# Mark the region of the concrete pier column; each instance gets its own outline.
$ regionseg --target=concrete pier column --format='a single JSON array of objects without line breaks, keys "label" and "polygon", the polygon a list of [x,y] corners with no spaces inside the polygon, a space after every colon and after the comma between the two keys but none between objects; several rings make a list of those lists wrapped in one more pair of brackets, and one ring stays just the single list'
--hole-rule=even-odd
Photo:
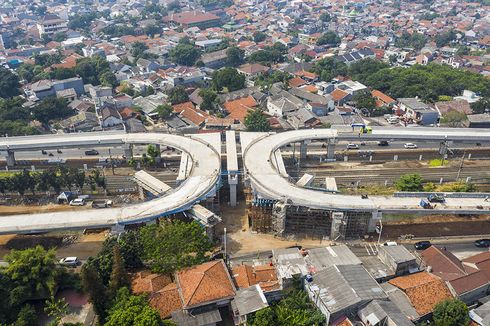
[{"label": "concrete pier column", "polygon": [[333,142],[329,142],[327,146],[327,159],[329,160],[333,160],[335,157],[335,143]]},{"label": "concrete pier column", "polygon": [[156,163],[160,163],[162,161],[161,154],[161,148],[160,144],[154,144],[155,147],[159,154],[155,159]]},{"label": "concrete pier column", "polygon": [[13,151],[9,150],[7,151],[6,162],[8,167],[12,167],[15,166],[15,156]]},{"label": "concrete pier column", "polygon": [[125,144],[124,146],[123,144],[124,157],[125,155],[126,159],[131,159],[133,156],[133,145],[131,144]]},{"label": "concrete pier column", "polygon": [[307,158],[307,149],[308,145],[307,142],[303,141],[300,144],[300,160],[303,160]]},{"label": "concrete pier column", "polygon": [[235,207],[237,204],[237,192],[238,176],[236,175],[230,175],[228,176],[228,180],[230,195],[230,206]]}]

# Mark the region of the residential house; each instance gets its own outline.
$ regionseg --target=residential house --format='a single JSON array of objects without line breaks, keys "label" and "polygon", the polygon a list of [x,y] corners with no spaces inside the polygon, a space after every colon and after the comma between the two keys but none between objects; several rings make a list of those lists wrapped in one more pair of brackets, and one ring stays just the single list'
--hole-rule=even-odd
[{"label": "residential house", "polygon": [[198,127],[203,126],[206,120],[210,115],[205,112],[197,108],[190,102],[184,102],[184,103],[173,105],[173,111],[178,114],[180,118],[190,125],[194,125]]},{"label": "residential house", "polygon": [[354,96],[365,91],[367,91],[367,87],[361,83],[357,81],[347,80],[344,81],[336,85],[336,88],[344,91]]},{"label": "residential house", "polygon": [[469,104],[474,103],[481,99],[482,98],[475,93],[475,92],[468,90],[464,90],[462,96],[458,96],[454,97],[454,100],[466,100]]},{"label": "residential house", "polygon": [[390,267],[394,270],[396,276],[400,276],[417,272],[420,270],[415,256],[404,246],[395,246],[380,246],[378,256],[381,261]]},{"label": "residential house", "polygon": [[376,55],[372,49],[368,48],[364,48],[359,50],[355,50],[339,56],[335,59],[348,65],[349,65],[355,62],[366,58],[370,58],[375,59]]},{"label": "residential house", "polygon": [[218,48],[222,42],[222,40],[220,39],[209,39],[207,40],[199,41],[195,42],[195,46],[199,48],[204,51],[209,51]]},{"label": "residential house", "polygon": [[249,86],[253,86],[254,84],[253,79],[262,74],[266,74],[270,72],[270,68],[266,66],[256,63],[250,63],[252,64],[247,63],[237,68],[238,72],[244,74],[246,77],[247,85]]},{"label": "residential house", "polygon": [[414,326],[413,322],[391,301],[373,300],[363,308],[359,310],[357,314],[360,319],[364,324],[364,325],[375,326],[391,325],[394,326]]},{"label": "residential house", "polygon": [[443,280],[432,274],[425,272],[420,272],[414,274],[398,277],[390,280],[388,283],[403,291],[403,293],[407,296],[409,301],[414,308],[418,315],[422,317],[431,313],[437,304],[442,301],[453,298],[453,296]]},{"label": "residential house", "polygon": [[116,109],[109,107],[104,107],[101,111],[101,125],[103,128],[107,128],[114,127],[119,125],[123,125],[123,120],[120,114]]},{"label": "residential house", "polygon": [[306,262],[302,252],[296,248],[288,248],[284,249],[275,249],[271,251],[273,256],[272,261],[276,268],[278,278],[282,288],[284,289],[288,288],[294,284],[294,280],[305,276],[308,274],[308,270]]},{"label": "residential house", "polygon": [[422,125],[429,125],[436,124],[439,119],[439,114],[436,110],[432,110],[428,105],[422,102],[417,98],[398,98],[399,105],[399,109],[405,112],[405,117],[414,121]]},{"label": "residential house", "polygon": [[391,108],[392,107],[396,104],[396,100],[378,90],[374,90],[370,92],[372,96],[376,101],[376,107],[387,107]]},{"label": "residential house", "polygon": [[309,249],[305,258],[309,271],[314,274],[327,268],[336,265],[353,265],[362,264],[358,257],[350,250],[348,246],[344,245],[337,245],[333,246]]},{"label": "residential house", "polygon": [[219,26],[221,21],[219,17],[213,14],[208,12],[190,11],[186,11],[178,13],[172,13],[171,15],[164,17],[164,21],[165,21],[180,25],[184,28],[197,27],[201,29],[210,28],[210,27]]},{"label": "residential house", "polygon": [[74,77],[66,79],[54,81],[46,80],[40,80],[31,84],[25,88],[26,95],[30,97],[33,96],[37,99],[42,99],[49,96],[56,96],[56,92],[57,92],[69,89],[73,89],[78,97],[79,96],[85,93],[84,86],[82,78],[78,77]]},{"label": "residential house", "polygon": [[87,87],[90,95],[93,99],[97,99],[107,97],[111,97],[113,93],[112,87],[97,85],[99,86],[88,85]]},{"label": "residential house", "polygon": [[349,93],[340,89],[337,88],[334,90],[329,94],[332,98],[336,106],[341,106],[343,105],[352,98],[352,94]]},{"label": "residential house", "polygon": [[249,96],[233,100],[229,100],[223,103],[223,108],[229,113],[226,117],[231,119],[241,121],[239,122],[244,123],[246,117],[250,110],[254,110],[258,105],[257,101],[250,95]]},{"label": "residential house", "polygon": [[182,305],[183,310],[172,313],[172,319],[179,325],[192,325],[195,319],[202,315],[209,317],[213,317],[213,321],[203,324],[211,324],[222,320],[218,308],[229,306],[236,293],[236,289],[229,274],[226,266],[222,260],[217,260],[204,263],[199,265],[184,269],[176,273],[175,279]]},{"label": "residential house", "polygon": [[247,323],[248,316],[256,312],[269,306],[268,302],[264,294],[263,290],[260,286],[256,284],[246,288],[242,288],[237,291],[234,299],[231,303],[235,325],[246,325]]},{"label": "residential house", "polygon": [[276,95],[271,96],[267,100],[267,109],[270,114],[277,117],[282,117],[286,115],[291,112],[297,111],[305,105],[303,101],[288,92],[282,90]]},{"label": "residential house", "polygon": [[63,128],[66,132],[89,132],[95,129],[100,126],[99,120],[96,114],[91,112],[81,111],[79,113],[66,119],[61,121],[60,123]]},{"label": "residential house", "polygon": [[306,128],[315,128],[321,126],[322,122],[309,110],[305,107],[302,107],[297,110],[286,114],[286,119],[289,124],[295,129]]},{"label": "residential house", "polygon": [[490,300],[480,306],[470,310],[469,315],[472,320],[476,325],[485,326],[490,325]]},{"label": "residential house", "polygon": [[486,113],[482,113],[484,114],[473,114],[468,116],[469,126],[471,128],[490,128],[490,114]]},{"label": "residential house", "polygon": [[43,16],[42,20],[37,23],[37,27],[39,34],[41,37],[44,35],[52,36],[58,33],[63,33],[68,31],[67,22],[66,20],[60,18],[59,16],[51,14]]},{"label": "residential house", "polygon": [[160,65],[156,62],[155,61],[142,58],[138,58],[138,59],[136,62],[137,67],[139,67],[143,73],[147,73],[156,72],[160,67]]},{"label": "residential house", "polygon": [[311,299],[319,309],[326,316],[326,323],[329,324],[343,316],[355,314],[360,308],[375,299],[386,299],[387,297],[383,290],[361,264],[353,265],[335,265],[324,269],[312,275],[311,279],[305,282],[305,289]]},{"label": "residential house", "polygon": [[255,265],[253,266],[244,264],[246,265],[238,265],[233,267],[232,272],[232,276],[238,289],[245,289],[258,284],[269,302],[277,300],[282,296],[281,291],[281,285],[278,279],[275,266],[269,264],[267,265]]},{"label": "residential house", "polygon": [[218,69],[225,66],[227,62],[228,57],[227,54],[227,49],[217,51],[213,52],[205,53],[201,56],[201,60],[206,68]]},{"label": "residential house", "polygon": [[156,108],[161,105],[167,102],[166,94],[161,93],[157,93],[144,97],[141,96],[133,99],[133,104],[141,108],[145,116],[151,119],[158,119],[158,112],[156,112]]}]

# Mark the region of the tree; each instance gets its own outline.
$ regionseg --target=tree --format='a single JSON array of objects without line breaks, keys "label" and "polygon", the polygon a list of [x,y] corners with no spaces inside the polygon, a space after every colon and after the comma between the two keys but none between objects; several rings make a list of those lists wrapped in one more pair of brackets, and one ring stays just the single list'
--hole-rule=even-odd
[{"label": "tree", "polygon": [[20,94],[19,89],[20,85],[18,76],[13,73],[9,70],[3,67],[0,67],[0,98],[10,98]]},{"label": "tree", "polygon": [[153,164],[155,163],[157,158],[160,157],[161,154],[159,149],[155,145],[151,144],[150,143],[147,147],[147,155],[150,157]]},{"label": "tree", "polygon": [[192,44],[187,44],[180,41],[177,46],[169,51],[169,57],[171,61],[181,65],[189,66],[193,66],[197,62],[201,56],[201,51]]},{"label": "tree", "polygon": [[352,98],[356,105],[356,108],[360,109],[365,108],[369,110],[370,111],[374,110],[376,106],[376,102],[369,91],[364,91],[366,92],[359,92]]},{"label": "tree", "polygon": [[434,309],[433,316],[435,326],[464,326],[469,325],[470,319],[468,313],[468,308],[465,303],[458,299],[447,299],[437,304]]},{"label": "tree", "polygon": [[103,86],[108,86],[113,87],[117,86],[118,82],[116,77],[114,73],[108,70],[100,74],[99,78],[100,82]]},{"label": "tree", "polygon": [[320,76],[320,80],[329,82],[335,77],[339,75],[345,76],[347,74],[348,68],[346,64],[342,62],[338,61],[333,58],[327,58],[319,60],[315,63],[312,69],[313,72]]},{"label": "tree", "polygon": [[11,190],[16,191],[22,196],[24,195],[25,191],[34,185],[34,179],[33,179],[28,170],[22,170],[24,171],[13,174],[10,178],[10,180]]},{"label": "tree", "polygon": [[420,191],[423,189],[422,182],[422,178],[420,174],[406,174],[406,175],[399,176],[401,177],[395,182],[395,186],[397,190],[402,191],[406,191],[413,192]]},{"label": "tree", "polygon": [[436,46],[438,47],[442,47],[449,44],[451,41],[456,40],[456,38],[457,36],[455,31],[454,30],[450,30],[441,34],[437,34],[435,37]]},{"label": "tree", "polygon": [[323,22],[330,22],[332,18],[331,17],[328,13],[322,13],[320,16],[320,20]]},{"label": "tree", "polygon": [[107,291],[101,279],[94,266],[90,264],[85,264],[82,269],[81,274],[82,283],[85,293],[87,293],[90,302],[93,304],[95,313],[99,316],[99,322],[101,323],[105,320],[106,312],[106,307],[108,300]]},{"label": "tree", "polygon": [[217,96],[216,92],[208,88],[204,88],[199,91],[198,95],[202,98],[202,102],[199,107],[203,110],[214,112],[216,103],[218,97]]},{"label": "tree", "polygon": [[257,131],[262,132],[269,131],[270,127],[269,123],[267,119],[263,114],[261,110],[252,110],[246,115],[244,123],[247,129],[247,131]]},{"label": "tree", "polygon": [[245,87],[245,76],[239,73],[236,69],[228,67],[218,70],[213,73],[212,80],[212,84],[214,89],[219,92],[225,88],[229,91],[233,91],[241,89]]},{"label": "tree", "polygon": [[254,42],[257,43],[264,41],[267,37],[268,36],[264,33],[259,31],[255,31],[257,32],[254,32],[253,37]]},{"label": "tree", "polygon": [[161,120],[162,119],[167,119],[171,117],[173,112],[173,109],[171,105],[167,104],[162,104],[164,105],[160,105],[154,110],[156,110]]},{"label": "tree", "polygon": [[53,97],[50,96],[45,98],[38,103],[33,109],[33,114],[35,119],[43,123],[47,124],[49,121],[54,120],[63,119],[73,114],[73,110],[68,107],[66,99]]},{"label": "tree", "polygon": [[110,279],[109,284],[109,290],[111,294],[115,296],[118,290],[123,287],[129,286],[129,281],[124,262],[122,257],[120,248],[117,243],[113,248],[113,259],[112,270]]},{"label": "tree", "polygon": [[182,86],[178,86],[169,90],[167,94],[168,95],[168,99],[172,105],[177,104],[178,104],[189,101],[189,97],[184,87]]},{"label": "tree", "polygon": [[38,325],[38,316],[35,310],[32,306],[27,304],[22,307],[18,315],[16,320],[13,324],[13,326],[33,326]]},{"label": "tree", "polygon": [[459,127],[463,127],[465,122],[465,121],[469,120],[464,112],[460,112],[456,110],[449,110],[449,111],[443,114],[441,120],[441,124],[447,125],[447,126],[456,128]]},{"label": "tree", "polygon": [[23,250],[12,250],[9,254],[5,256],[5,261],[9,264],[4,270],[6,276],[10,279],[12,284],[11,299],[11,303],[15,305],[21,304],[27,300],[48,294],[53,293],[56,283],[57,276],[59,271],[55,263],[55,252],[54,249],[46,251],[41,245],[36,247]]},{"label": "tree", "polygon": [[413,48],[417,50],[421,49],[425,46],[426,42],[426,38],[423,34],[417,33],[415,32],[411,34],[405,31],[404,31],[401,36],[402,37],[397,38],[395,42],[395,46],[399,48]]},{"label": "tree", "polygon": [[226,52],[227,56],[227,63],[229,66],[236,67],[240,65],[244,62],[244,50],[241,49],[235,46],[231,47],[229,47]]},{"label": "tree", "polygon": [[211,248],[211,244],[202,227],[196,222],[187,223],[180,221],[166,222],[159,226],[151,225],[143,227],[140,232],[144,255],[145,260],[149,262],[153,271],[163,273],[171,273],[182,268],[192,266],[207,261],[207,253]]},{"label": "tree", "polygon": [[131,295],[127,288],[122,288],[118,291],[115,304],[109,311],[109,312],[105,326],[159,326],[162,322],[160,315],[157,311],[149,306],[147,299],[143,296],[139,296]]},{"label": "tree", "polygon": [[61,299],[56,300],[53,295],[51,298],[45,302],[46,306],[45,305],[44,310],[47,314],[49,316],[54,318],[54,325],[58,325],[60,324],[63,317],[67,314],[68,308],[68,304],[63,298]]},{"label": "tree", "polygon": [[284,54],[287,53],[287,48],[281,43],[276,42],[273,46],[269,46],[265,47],[261,50],[255,52],[250,55],[247,59],[248,62],[255,63],[272,64],[282,62],[285,60]]},{"label": "tree", "polygon": [[331,31],[327,31],[327,32],[321,35],[318,39],[316,44],[318,45],[322,45],[337,46],[341,43],[341,39],[340,38],[335,32]]},{"label": "tree", "polygon": [[131,53],[132,56],[136,58],[142,57],[143,53],[150,48],[144,43],[142,42],[136,42],[132,44],[130,53]]},{"label": "tree", "polygon": [[474,113],[481,113],[490,112],[490,97],[484,97],[475,102],[470,104],[471,108],[472,109]]}]

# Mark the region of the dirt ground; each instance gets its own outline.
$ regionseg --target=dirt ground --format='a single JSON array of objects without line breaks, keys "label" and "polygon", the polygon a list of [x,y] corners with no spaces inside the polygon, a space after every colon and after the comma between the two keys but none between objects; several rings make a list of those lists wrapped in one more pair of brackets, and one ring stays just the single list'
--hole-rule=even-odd
[{"label": "dirt ground", "polygon": [[57,257],[76,256],[80,259],[84,260],[91,256],[96,255],[101,249],[103,241],[107,237],[108,231],[104,231],[100,232],[87,234],[78,233],[72,235],[77,238],[75,241],[69,244],[62,244],[63,235],[59,233],[51,233],[40,235],[0,235],[0,260],[13,248],[27,248],[39,244],[45,247],[55,247]]},{"label": "dirt ground", "polygon": [[482,220],[480,221],[465,221],[441,223],[429,223],[407,224],[402,224],[384,225],[382,234],[384,239],[396,239],[401,235],[412,234],[416,237],[439,237],[450,236],[473,235],[486,235],[490,233],[490,220]]},{"label": "dirt ground", "polygon": [[82,207],[78,206],[74,206],[53,204],[46,205],[41,205],[43,206],[35,205],[26,205],[10,206],[0,205],[0,216],[23,214],[39,213],[52,212],[62,211],[77,210],[88,208],[90,207],[86,206]]},{"label": "dirt ground", "polygon": [[[223,205],[221,212],[221,216],[223,220],[223,227],[227,227],[227,250],[229,254],[237,256],[245,254],[275,249],[284,248],[295,245],[299,245],[310,248],[328,245],[330,242],[323,241],[316,239],[294,239],[288,240],[276,237],[272,235],[252,232],[249,231],[248,221],[246,213],[246,206],[245,202],[240,202],[236,207],[232,207]],[[217,232],[223,235],[223,229],[221,228]]]}]

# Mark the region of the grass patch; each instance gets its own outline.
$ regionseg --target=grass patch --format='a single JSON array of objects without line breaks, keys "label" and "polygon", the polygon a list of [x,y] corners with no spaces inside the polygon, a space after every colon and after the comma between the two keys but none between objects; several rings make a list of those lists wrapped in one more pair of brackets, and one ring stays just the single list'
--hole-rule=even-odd
[{"label": "grass patch", "polygon": [[450,162],[448,160],[436,159],[432,159],[434,160],[430,160],[428,164],[429,164],[430,167],[437,167],[445,165],[446,165]]},{"label": "grass patch", "polygon": [[393,195],[396,190],[394,186],[387,186],[375,184],[371,184],[373,185],[362,185],[356,188],[352,187],[342,188],[338,189],[344,194],[355,195],[367,194],[368,195]]}]

